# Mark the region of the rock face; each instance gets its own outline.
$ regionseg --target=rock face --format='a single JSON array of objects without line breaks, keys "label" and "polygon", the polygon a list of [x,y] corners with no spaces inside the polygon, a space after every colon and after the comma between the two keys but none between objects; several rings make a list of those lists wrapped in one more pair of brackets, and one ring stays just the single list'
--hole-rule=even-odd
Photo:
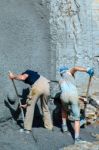
[{"label": "rock face", "polygon": [[[51,61],[50,48],[50,39],[49,32],[50,34],[49,28],[50,30],[49,21],[49,13],[46,7],[42,4],[41,0],[28,0],[30,1],[22,0],[9,0],[11,1],[3,0],[5,1],[0,0],[0,53],[0,107],[0,121],[4,121],[5,119],[10,117],[9,109],[8,109],[4,106],[4,102],[7,98],[7,96],[11,98],[9,99],[15,100],[16,96],[11,82],[8,78],[8,71],[10,70],[17,73],[21,73],[23,71],[27,69],[32,69],[36,71],[49,78],[50,78],[51,71],[50,59]],[[20,96],[21,95],[23,91],[24,93],[27,86],[22,83],[18,83],[16,82]]]},{"label": "rock face", "polygon": [[97,142],[92,142],[94,143],[87,142],[80,144],[82,143],[75,145],[77,144],[69,146],[61,149],[59,150],[90,150],[88,149],[93,150],[99,150],[99,141]]},{"label": "rock face", "polygon": [[[54,59],[50,60],[53,66],[53,72],[55,67],[56,69],[56,75],[58,79],[59,75],[57,71],[57,68],[62,65],[66,65],[66,66],[70,67],[78,65],[84,66],[86,67],[93,66],[95,70],[95,74],[98,78],[99,74],[99,69],[98,62],[99,52],[98,50],[99,46],[96,41],[98,41],[98,32],[99,34],[98,25],[99,25],[98,18],[98,14],[99,4],[98,0],[93,2],[92,0],[88,1],[68,0],[49,0],[47,2],[50,12],[50,33],[52,38],[51,39],[51,49],[53,49],[52,54],[52,58],[56,58],[56,67],[55,64]],[[77,84],[79,88],[79,92],[86,92],[86,89],[88,80],[88,76],[89,75],[85,74],[78,73],[76,77]],[[86,81],[85,83],[83,79],[83,77]],[[97,82],[96,85],[98,86]]]},{"label": "rock face", "polygon": [[[43,75],[51,79],[59,79],[59,74],[57,70],[61,65],[67,65],[69,68],[76,65],[88,67],[93,66],[95,70],[95,76],[99,77],[99,49],[98,38],[99,28],[98,30],[99,20],[98,12],[99,6],[99,2],[90,0],[91,1],[63,0],[27,0],[8,0],[0,0],[0,103],[1,107],[0,112],[0,121],[3,121],[11,117],[9,110],[5,107],[4,102],[7,98],[7,96],[14,101],[16,97],[11,81],[9,81],[8,76],[8,71],[10,70],[17,73],[21,72],[29,68],[38,71]],[[76,77],[79,93],[86,92],[87,85],[88,81],[88,75],[84,74],[78,73]],[[16,82],[18,88],[19,94],[26,93],[28,87],[21,83]],[[92,93],[95,93],[99,87],[99,78],[97,78],[98,81],[95,81],[94,88],[92,89]]]}]

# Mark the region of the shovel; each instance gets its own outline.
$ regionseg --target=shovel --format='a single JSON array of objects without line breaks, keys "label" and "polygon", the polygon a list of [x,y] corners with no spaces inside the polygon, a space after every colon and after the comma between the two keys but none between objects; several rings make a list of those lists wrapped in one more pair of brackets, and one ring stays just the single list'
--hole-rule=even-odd
[{"label": "shovel", "polygon": [[90,75],[87,88],[86,96],[87,102],[88,100],[89,92],[91,80],[92,78]]},{"label": "shovel", "polygon": [[[20,107],[22,104],[21,105],[21,100],[19,96],[18,91],[15,84],[14,79],[11,79],[15,92],[19,102]],[[24,113],[22,107],[19,108],[21,109],[22,120],[24,123]],[[9,73],[11,72],[10,70]]]},{"label": "shovel", "polygon": [[[21,105],[21,101],[19,96],[18,93],[14,80],[12,79],[13,86],[15,90],[15,92],[17,96],[19,103],[20,107]],[[24,113],[22,107],[19,108],[21,109],[22,120],[24,123]]]},{"label": "shovel", "polygon": [[[12,80],[13,86],[15,90],[15,92],[19,101],[19,105],[21,106],[22,105],[21,102],[17,89],[13,78]],[[22,116],[22,120],[24,123],[24,113],[22,107],[20,107]],[[34,138],[35,143],[37,143],[37,139],[34,137],[33,130],[31,133],[33,140]],[[10,74],[10,71],[9,72]]]}]

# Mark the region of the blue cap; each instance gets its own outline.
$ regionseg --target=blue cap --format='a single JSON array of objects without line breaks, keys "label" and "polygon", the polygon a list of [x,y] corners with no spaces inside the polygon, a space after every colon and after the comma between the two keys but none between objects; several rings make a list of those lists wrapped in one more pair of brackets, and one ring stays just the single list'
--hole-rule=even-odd
[{"label": "blue cap", "polygon": [[66,70],[70,70],[67,68],[69,67],[63,66],[62,67],[61,66],[59,70],[61,74],[66,72]]}]

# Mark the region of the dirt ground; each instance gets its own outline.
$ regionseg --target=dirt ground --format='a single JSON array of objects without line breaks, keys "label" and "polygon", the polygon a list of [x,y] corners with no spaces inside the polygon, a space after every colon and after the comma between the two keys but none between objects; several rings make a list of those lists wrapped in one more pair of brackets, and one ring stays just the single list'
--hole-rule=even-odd
[{"label": "dirt ground", "polygon": [[[53,150],[58,150],[63,147],[65,147],[69,145],[72,145],[74,142],[70,132],[64,133],[62,133],[60,127],[55,127],[54,125],[54,129],[53,131],[49,131],[46,129],[42,127],[33,127],[32,132],[33,130],[33,135],[34,135],[37,141],[38,142],[35,142],[31,134],[21,133],[19,131],[20,127],[17,125],[15,121],[11,119],[6,122],[0,124],[0,150],[13,150],[11,149],[18,150]],[[81,128],[81,135],[82,139],[91,142],[89,141],[93,142],[99,140],[94,137],[91,136],[91,133],[98,133],[99,135],[99,125],[90,125],[85,128]]]}]

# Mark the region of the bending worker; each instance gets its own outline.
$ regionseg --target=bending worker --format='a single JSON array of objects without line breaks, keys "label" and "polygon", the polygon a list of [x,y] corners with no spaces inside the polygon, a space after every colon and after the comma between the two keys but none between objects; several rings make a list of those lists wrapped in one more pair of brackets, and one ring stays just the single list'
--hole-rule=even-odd
[{"label": "bending worker", "polygon": [[83,67],[76,67],[69,69],[66,67],[64,66],[60,68],[60,75],[61,77],[59,82],[61,90],[61,96],[60,96],[62,104],[62,129],[65,133],[68,129],[67,130],[66,120],[68,116],[67,117],[67,113],[66,111],[69,104],[70,104],[73,115],[75,121],[74,125],[75,137],[75,143],[79,142],[81,141],[79,136],[80,132],[80,111],[78,99],[78,94],[77,89],[75,83],[74,76],[77,71],[84,72],[88,73],[90,77],[94,75],[94,70],[89,68],[87,69]]},{"label": "bending worker", "polygon": [[25,105],[22,105],[22,107],[26,108],[26,113],[24,123],[24,130],[28,132],[32,130],[32,124],[34,116],[34,113],[35,105],[39,97],[41,100],[41,107],[43,114],[43,119],[45,128],[50,129],[48,130],[52,130],[53,127],[50,113],[48,106],[48,98],[50,94],[49,80],[48,80],[44,77],[40,75],[36,72],[31,70],[27,70],[21,74],[16,75],[16,74],[10,72],[9,74],[9,78],[11,79],[20,80],[27,84],[29,84],[31,87],[30,94],[29,92],[28,98]]}]

